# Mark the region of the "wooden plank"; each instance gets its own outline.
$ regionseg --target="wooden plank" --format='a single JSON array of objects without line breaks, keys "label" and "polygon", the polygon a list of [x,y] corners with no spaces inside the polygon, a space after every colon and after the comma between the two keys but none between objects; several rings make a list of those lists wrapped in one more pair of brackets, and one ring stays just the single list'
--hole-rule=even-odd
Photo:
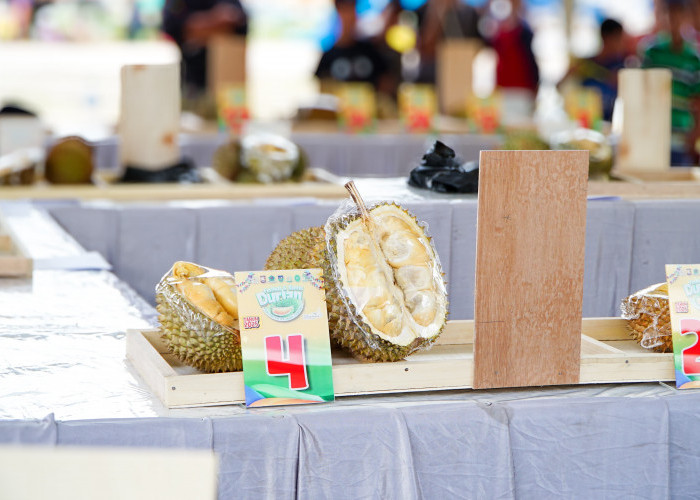
[{"label": "wooden plank", "polygon": [[0,211],[0,242],[1,246],[0,253],[0,277],[31,277],[33,272],[33,260],[30,253],[22,241],[17,236],[2,213]]},{"label": "wooden plank", "polygon": [[[166,396],[167,394],[166,387],[168,378],[177,375],[172,368],[162,357],[145,336],[139,330],[127,330],[126,335],[126,358],[129,360],[146,383],[155,393],[161,401],[167,404]],[[158,334],[158,330],[146,332],[151,335]]]},{"label": "wooden plank", "polygon": [[634,170],[657,171],[668,170],[670,165],[671,126],[671,71],[667,69],[622,69],[618,74],[618,101],[622,108],[620,139],[616,161],[617,167],[624,170]]},{"label": "wooden plank", "polygon": [[675,374],[672,358],[672,354],[645,353],[645,355],[629,356],[623,357],[614,354],[602,355],[581,359],[580,383],[613,383],[622,381],[631,382],[664,381],[674,380]]},{"label": "wooden plank", "polygon": [[634,182],[589,181],[588,192],[589,196],[618,196],[627,199],[677,199],[700,198],[700,182],[694,181],[686,181],[648,182],[646,181]]},{"label": "wooden plank", "polygon": [[[581,328],[582,334],[590,338],[600,341],[630,340],[630,335],[626,326],[627,320],[620,318],[598,318],[593,317],[589,318],[583,318]],[[469,344],[473,343],[474,333],[474,320],[450,320],[440,336],[435,343],[435,345],[450,345]]]},{"label": "wooden plank", "polygon": [[620,354],[623,352],[610,345],[590,337],[582,333],[581,338],[581,355],[582,359],[587,356],[592,356],[600,354]]},{"label": "wooden plank", "polygon": [[658,171],[632,170],[627,170],[615,169],[612,173],[613,176],[630,182],[679,182],[687,181],[696,182],[700,181],[700,167],[675,167],[671,169]]},{"label": "wooden plank", "polygon": [[[472,321],[450,321],[443,335],[455,343],[436,344],[432,349],[418,352],[403,361],[394,363],[361,363],[342,351],[333,351],[333,372],[336,395],[340,397],[354,395],[413,392],[421,391],[467,389],[473,387],[474,359],[471,333],[474,325]],[[172,408],[231,404],[244,402],[243,378],[241,372],[213,374],[204,374],[183,365],[168,353],[157,329],[127,332],[127,357],[165,405]],[[583,350],[581,358],[580,383],[643,382],[674,379],[672,354],[661,354],[648,351],[629,339],[624,328],[624,321],[617,318],[586,318],[583,322],[584,331],[604,337],[613,337],[623,339],[601,342],[591,337],[582,337]]]},{"label": "wooden plank", "polygon": [[481,151],[478,204],[475,303],[475,388],[508,387],[578,383],[579,374],[586,210],[586,185],[588,173],[588,151]]},{"label": "wooden plank", "polygon": [[13,245],[12,240],[9,235],[5,234],[0,234],[0,253],[10,253],[13,249]]},{"label": "wooden plank", "polygon": [[0,187],[0,199],[105,199],[117,201],[154,201],[200,199],[215,199],[238,200],[276,197],[285,198],[308,197],[338,199],[347,197],[347,191],[340,185],[312,182],[286,183],[270,185],[235,184],[197,185],[167,184],[124,184],[101,187],[93,186],[45,186],[19,187]]}]

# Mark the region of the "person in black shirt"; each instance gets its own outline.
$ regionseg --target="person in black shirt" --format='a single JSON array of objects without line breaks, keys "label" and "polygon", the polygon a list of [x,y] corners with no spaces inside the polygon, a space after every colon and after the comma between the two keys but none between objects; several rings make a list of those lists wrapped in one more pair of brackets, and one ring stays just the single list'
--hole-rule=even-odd
[{"label": "person in black shirt", "polygon": [[323,54],[317,68],[315,74],[322,82],[330,80],[344,82],[367,82],[373,84],[378,91],[390,92],[388,78],[388,65],[375,45],[369,41],[357,39],[355,30],[357,18],[355,0],[336,0],[335,4],[341,23],[341,33],[334,46]]},{"label": "person in black shirt", "polygon": [[186,90],[190,93],[201,93],[205,91],[207,83],[206,78],[206,45],[212,36],[220,34],[231,34],[246,35],[248,27],[247,16],[239,0],[166,0],[163,12],[163,31],[170,36],[181,49],[183,64],[183,78]]}]

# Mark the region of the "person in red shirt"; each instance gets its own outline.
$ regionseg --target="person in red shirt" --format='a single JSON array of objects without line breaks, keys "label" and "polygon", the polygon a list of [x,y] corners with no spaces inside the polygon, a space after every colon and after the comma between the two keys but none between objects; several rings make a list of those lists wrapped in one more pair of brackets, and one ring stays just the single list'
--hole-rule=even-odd
[{"label": "person in red shirt", "polygon": [[539,83],[539,69],[532,48],[533,32],[525,21],[520,15],[520,0],[511,0],[511,12],[505,19],[500,22],[494,34],[490,40],[490,44],[497,53],[498,59],[496,70],[496,87],[503,89],[522,89],[530,91],[536,95]]}]

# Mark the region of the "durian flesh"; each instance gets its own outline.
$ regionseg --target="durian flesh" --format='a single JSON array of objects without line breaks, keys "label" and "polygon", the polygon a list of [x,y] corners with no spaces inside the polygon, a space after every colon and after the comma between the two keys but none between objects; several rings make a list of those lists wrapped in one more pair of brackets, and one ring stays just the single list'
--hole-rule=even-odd
[{"label": "durian flesh", "polygon": [[162,334],[169,350],[183,362],[206,372],[236,371],[242,369],[236,288],[234,278],[227,273],[180,261],[175,263],[170,273],[163,278],[156,288],[156,298]]},{"label": "durian flesh", "polygon": [[326,297],[330,335],[333,340],[357,358],[370,361],[395,361],[403,359],[417,349],[427,346],[435,340],[446,323],[447,299],[439,260],[431,242],[413,216],[397,205],[380,205],[370,210],[372,233],[357,213],[334,218],[323,228],[317,227],[296,232],[280,242],[267,260],[266,269],[323,268],[326,285]]},{"label": "durian flesh", "polygon": [[335,235],[335,244],[340,285],[353,305],[360,320],[370,332],[385,341],[398,346],[407,346],[423,339],[429,339],[438,335],[445,324],[447,302],[441,270],[433,249],[423,230],[412,216],[396,205],[381,205],[370,211],[371,220],[368,225],[360,216]]}]

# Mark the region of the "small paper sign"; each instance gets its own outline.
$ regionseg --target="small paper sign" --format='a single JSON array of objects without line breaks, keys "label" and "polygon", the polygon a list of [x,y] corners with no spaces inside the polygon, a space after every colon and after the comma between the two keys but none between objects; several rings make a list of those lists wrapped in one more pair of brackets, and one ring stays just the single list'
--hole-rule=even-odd
[{"label": "small paper sign", "polygon": [[473,95],[468,98],[467,103],[467,116],[472,126],[477,132],[485,134],[492,134],[497,132],[500,127],[501,121],[502,100],[500,94],[494,93],[489,96],[484,98]]},{"label": "small paper sign", "polygon": [[331,357],[324,284],[321,269],[244,272],[234,273],[237,286],[246,405],[252,407],[316,403],[334,400]]},{"label": "small paper sign", "polygon": [[666,272],[669,295],[669,302],[676,380],[676,384],[679,389],[700,388],[700,265],[666,265]]},{"label": "small paper sign", "polygon": [[338,118],[340,128],[351,133],[368,133],[374,131],[376,124],[376,98],[374,90],[371,84],[367,83],[353,82],[355,83],[343,83],[338,85],[335,90],[336,95],[339,101],[338,106]]},{"label": "small paper sign", "polygon": [[217,98],[217,108],[219,124],[219,129],[228,130],[235,134],[240,135],[245,122],[250,118],[247,102],[246,90],[244,85],[226,85],[218,91]]},{"label": "small paper sign", "polygon": [[581,127],[596,130],[600,130],[602,125],[602,99],[599,91],[591,88],[577,87],[566,92],[564,99],[564,104],[566,112],[570,119],[575,121]]},{"label": "small paper sign", "polygon": [[398,94],[398,99],[400,119],[404,126],[409,132],[416,133],[429,133],[433,128],[433,121],[437,111],[437,100],[435,91],[433,85],[404,83],[399,87]]}]

